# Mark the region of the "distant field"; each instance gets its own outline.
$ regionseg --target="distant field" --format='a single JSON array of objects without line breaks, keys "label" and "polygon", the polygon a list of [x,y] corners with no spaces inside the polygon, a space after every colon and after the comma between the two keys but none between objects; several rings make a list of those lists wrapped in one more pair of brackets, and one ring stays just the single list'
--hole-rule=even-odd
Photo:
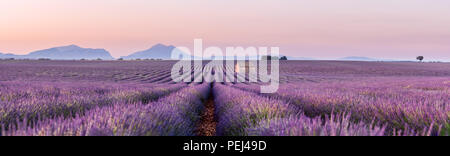
[{"label": "distant field", "polygon": [[450,63],[382,62],[320,61],[280,61],[280,89],[275,94],[259,94],[259,86],[263,83],[174,83],[171,77],[171,69],[176,61],[98,61],[0,60],[0,119],[1,135],[73,135],[152,136],[209,136],[214,135],[237,136],[258,135],[269,136],[280,135],[284,136],[377,135],[450,135]]}]

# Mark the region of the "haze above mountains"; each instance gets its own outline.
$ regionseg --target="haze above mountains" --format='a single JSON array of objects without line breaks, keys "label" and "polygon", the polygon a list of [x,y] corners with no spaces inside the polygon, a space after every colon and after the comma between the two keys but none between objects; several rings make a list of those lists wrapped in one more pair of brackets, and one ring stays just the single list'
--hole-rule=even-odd
[{"label": "haze above mountains", "polygon": [[[109,52],[104,49],[83,48],[76,45],[71,45],[65,46],[41,50],[32,52],[26,55],[4,54],[0,52],[0,59],[7,59],[11,58],[18,59],[41,59],[64,60],[78,60],[83,59],[92,60],[96,59],[109,60],[113,60],[115,59]],[[120,58],[125,60],[146,59],[155,59],[170,60],[172,51],[177,47],[169,45],[158,44],[146,50],[136,52],[129,55],[120,57]],[[337,59],[335,60],[348,61],[395,61],[397,60],[377,59],[365,57],[351,56]],[[287,56],[288,60],[321,60],[319,59],[300,57],[295,57]],[[252,57],[248,57],[251,59],[258,59],[257,55]],[[225,59],[233,59],[234,57],[225,56]],[[200,57],[194,56],[193,59],[200,59]]]}]

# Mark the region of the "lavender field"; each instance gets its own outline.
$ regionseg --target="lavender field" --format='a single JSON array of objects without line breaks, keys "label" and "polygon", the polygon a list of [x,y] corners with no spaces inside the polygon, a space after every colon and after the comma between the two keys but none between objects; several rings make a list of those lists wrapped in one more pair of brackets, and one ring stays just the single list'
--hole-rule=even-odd
[{"label": "lavender field", "polygon": [[171,70],[176,61],[92,61],[0,60],[0,136],[7,136],[439,136],[448,136],[450,132],[450,63],[389,62],[314,61],[280,61],[280,89],[274,94],[260,94],[260,86],[264,83],[176,83],[172,81]]}]

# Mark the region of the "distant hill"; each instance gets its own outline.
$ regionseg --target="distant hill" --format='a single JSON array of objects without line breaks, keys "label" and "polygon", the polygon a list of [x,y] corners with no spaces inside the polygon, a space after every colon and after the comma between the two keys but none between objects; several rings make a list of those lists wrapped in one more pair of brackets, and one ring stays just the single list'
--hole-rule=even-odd
[{"label": "distant hill", "polygon": [[114,59],[110,54],[109,52],[104,49],[98,49],[82,48],[78,46],[74,45],[70,45],[70,46],[57,47],[49,49],[41,50],[33,52],[32,52],[24,57],[31,59],[47,58],[57,60],[64,60],[83,59],[99,59],[110,60]]},{"label": "distant hill", "polygon": [[120,58],[128,60],[135,59],[157,59],[170,60],[171,58],[172,51],[175,49],[175,46],[169,45],[171,46],[167,46],[162,44],[157,44],[149,49],[142,51],[136,52],[127,56],[124,56]]},{"label": "distant hill", "polygon": [[338,59],[338,60],[345,61],[380,61],[382,60],[372,58],[364,57],[354,56],[350,56],[352,57],[346,57]]},{"label": "distant hill", "polygon": [[0,59],[11,58],[17,58],[21,57],[21,55],[7,54],[0,53]]},{"label": "distant hill", "polygon": [[317,60],[313,58],[301,57],[297,57],[285,56],[289,59],[287,60]]},{"label": "distant hill", "polygon": [[66,46],[58,47],[32,52],[26,55],[3,54],[0,54],[0,58],[4,58],[25,59],[42,59],[63,60],[71,60],[88,59],[90,60],[95,59],[112,60],[114,59],[109,52],[103,49],[99,49],[83,48],[80,47],[75,45],[68,45],[70,46]]},{"label": "distant hill", "polygon": [[409,61],[407,60],[388,59],[382,59],[376,58],[362,57],[356,56],[352,56],[350,57],[346,57],[338,59],[338,60],[345,61],[381,61],[390,62]]}]

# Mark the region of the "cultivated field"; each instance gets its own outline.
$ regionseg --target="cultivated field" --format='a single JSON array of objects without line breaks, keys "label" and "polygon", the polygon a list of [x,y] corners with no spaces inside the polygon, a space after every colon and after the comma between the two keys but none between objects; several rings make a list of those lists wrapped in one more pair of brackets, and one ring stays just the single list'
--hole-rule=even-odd
[{"label": "cultivated field", "polygon": [[28,135],[51,136],[55,135],[78,136],[104,135],[113,136],[244,136],[250,135],[275,136],[326,136],[427,135],[449,135],[450,131],[450,63],[380,62],[310,61],[280,61],[280,89],[274,94],[261,94],[259,88],[262,83],[174,83],[171,77],[171,69],[176,61],[61,61],[1,60],[0,65],[0,136]]}]

